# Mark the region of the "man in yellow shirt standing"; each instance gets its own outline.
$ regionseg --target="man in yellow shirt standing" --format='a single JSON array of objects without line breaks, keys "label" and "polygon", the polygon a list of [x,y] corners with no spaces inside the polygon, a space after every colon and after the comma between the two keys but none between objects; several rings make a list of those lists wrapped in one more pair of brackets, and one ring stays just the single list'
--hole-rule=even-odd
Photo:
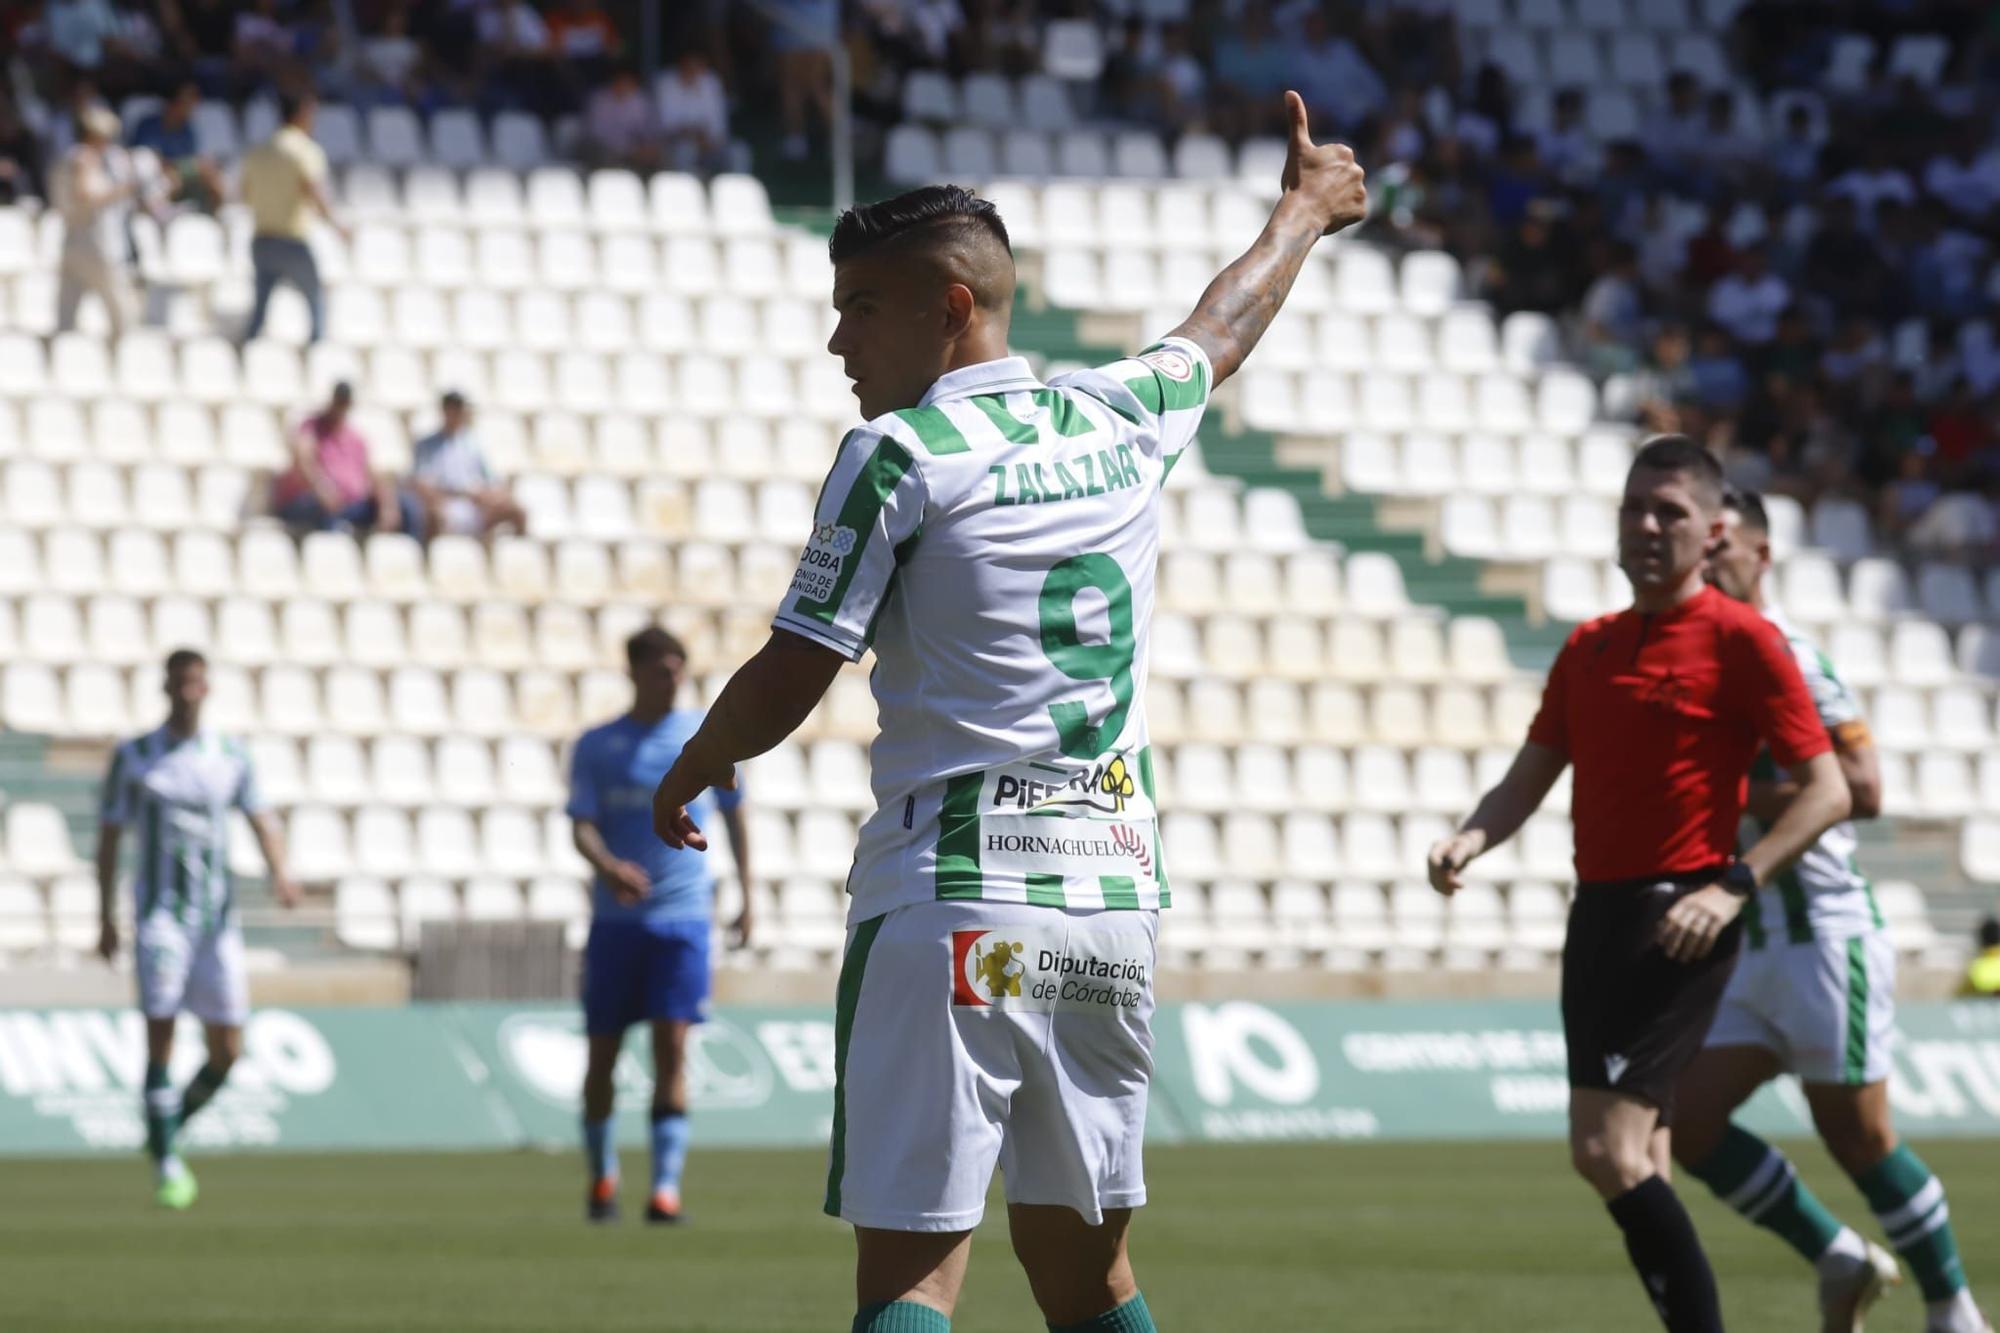
[{"label": "man in yellow shirt standing", "polygon": [[315,213],[347,237],[349,230],[334,217],[327,189],[328,168],[326,154],[311,136],[318,100],[308,92],[283,94],[280,105],[283,122],[274,135],[247,155],[242,166],[241,193],[253,216],[252,258],[254,274],[254,301],[244,337],[246,342],[260,333],[272,293],[280,282],[290,283],[306,298],[311,314],[311,341],[319,341],[325,327],[324,297],[317,265],[308,243],[308,230]]},{"label": "man in yellow shirt standing", "polygon": [[2000,916],[1988,916],[1981,924],[1978,931],[1979,952],[1970,963],[1961,990],[1961,996],[2000,1000]]}]

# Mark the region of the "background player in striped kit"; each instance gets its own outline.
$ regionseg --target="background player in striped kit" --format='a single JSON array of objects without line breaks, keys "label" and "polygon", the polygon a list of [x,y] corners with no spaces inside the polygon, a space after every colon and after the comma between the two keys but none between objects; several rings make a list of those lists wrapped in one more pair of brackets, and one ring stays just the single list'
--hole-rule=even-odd
[{"label": "background player in striped kit", "polygon": [[[156,1166],[156,1198],[164,1207],[185,1208],[195,1200],[196,1183],[175,1149],[178,1131],[215,1095],[241,1051],[248,1001],[239,915],[228,858],[228,820],[232,809],[248,815],[271,876],[273,894],[286,907],[296,906],[300,892],[285,873],[282,835],[259,796],[249,758],[240,743],[200,727],[200,713],[208,691],[206,660],[196,651],[181,648],[167,658],[165,687],[170,713],[163,726],[117,746],[103,790],[96,862],[100,893],[100,954],[110,962],[120,948],[114,899],[122,833],[129,823],[139,829],[139,855],[135,873],[135,973],[148,1036],[144,1104],[148,1151]],[[177,1015],[186,1010],[204,1023],[208,1059],[184,1090],[174,1091],[168,1073]]]},{"label": "background player in striped kit", "polygon": [[[1984,1333],[1988,1326],[1969,1294],[1942,1187],[1894,1131],[1888,1098],[1897,960],[1868,880],[1856,867],[1854,828],[1846,821],[1831,828],[1745,905],[1745,946],[1705,1044],[1681,1081],[1674,1149],[1679,1162],[1737,1212],[1783,1239],[1819,1270],[1823,1330],[1850,1333],[1898,1272],[1894,1259],[1832,1216],[1802,1182],[1784,1154],[1729,1119],[1760,1085],[1784,1071],[1799,1076],[1821,1139],[1868,1200],[1889,1239],[1912,1267],[1927,1303],[1929,1333]],[[1871,818],[1880,811],[1880,766],[1859,706],[1824,653],[1792,627],[1766,599],[1763,582],[1771,567],[1769,522],[1760,496],[1733,492],[1725,498],[1723,535],[1710,554],[1708,580],[1721,591],[1762,611],[1785,635],[1836,750],[1857,818]],[[1766,829],[1798,791],[1766,755],[1752,775],[1747,814]]]},{"label": "background player in striped kit", "polygon": [[1052,1330],[1144,1333],[1154,1327],[1125,1253],[1131,1210],[1145,1201],[1141,1151],[1150,1064],[1156,912],[1171,900],[1159,856],[1144,705],[1162,484],[1193,436],[1213,386],[1234,372],[1270,324],[1315,242],[1364,216],[1367,196],[1351,150],[1311,143],[1303,102],[1288,94],[1293,129],[1280,202],[1254,246],[1212,282],[1189,320],[1141,355],[1041,383],[1006,347],[1016,272],[1004,225],[991,204],[954,187],[932,187],[843,215],[831,240],[838,324],[828,348],[842,359],[868,422],[844,439],[770,644],[734,676],[656,794],[655,826],[670,845],[706,846],[686,805],[802,722],[842,664],[873,650],[882,731],[871,752],[875,814],[864,827],[848,887],[853,900],[836,1017],[836,1094],[826,1210],[857,1227],[857,1333],[929,1333],[949,1327],[995,1164],[1004,1172],[1014,1246]]}]

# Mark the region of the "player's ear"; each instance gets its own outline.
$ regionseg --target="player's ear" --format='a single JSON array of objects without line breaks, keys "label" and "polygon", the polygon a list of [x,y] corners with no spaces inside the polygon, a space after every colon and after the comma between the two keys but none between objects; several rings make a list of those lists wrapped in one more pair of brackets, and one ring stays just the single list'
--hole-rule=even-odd
[{"label": "player's ear", "polygon": [[970,325],[976,305],[976,298],[969,287],[961,283],[951,283],[945,288],[945,337],[954,339],[965,335]]}]

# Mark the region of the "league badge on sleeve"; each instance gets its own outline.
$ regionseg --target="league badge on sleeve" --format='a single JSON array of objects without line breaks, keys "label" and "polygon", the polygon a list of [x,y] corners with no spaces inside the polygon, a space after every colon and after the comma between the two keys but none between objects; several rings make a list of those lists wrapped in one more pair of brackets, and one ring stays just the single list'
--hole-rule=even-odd
[{"label": "league badge on sleeve", "polygon": [[1180,383],[1191,382],[1195,376],[1195,367],[1193,361],[1186,353],[1175,347],[1162,346],[1142,354],[1138,359],[1166,377]]}]

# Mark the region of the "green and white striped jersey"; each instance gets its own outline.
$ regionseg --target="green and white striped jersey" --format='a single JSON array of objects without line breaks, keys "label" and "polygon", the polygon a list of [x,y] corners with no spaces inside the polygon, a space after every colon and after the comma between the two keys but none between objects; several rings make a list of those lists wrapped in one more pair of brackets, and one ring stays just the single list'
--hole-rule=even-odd
[{"label": "green and white striped jersey", "polygon": [[103,824],[134,828],[138,835],[138,856],[134,880],[136,915],[142,921],[159,911],[189,927],[206,928],[229,923],[234,905],[233,880],[228,867],[228,819],[232,808],[253,815],[264,810],[247,754],[238,742],[207,731],[177,739],[164,727],[117,746],[103,790],[100,814]]},{"label": "green and white striped jersey", "polygon": [[773,623],[857,660],[872,646],[880,731],[871,751],[875,813],[864,825],[849,882],[854,922],[931,898],[1021,902],[1059,907],[1156,908],[1169,902],[1152,798],[1152,768],[1144,710],[1162,485],[1201,421],[1213,375],[1202,349],[1171,338],[1132,358],[1038,382],[1021,358],[996,360],[944,374],[914,408],[885,415],[846,435],[816,507],[815,527]]},{"label": "green and white striped jersey", "polygon": [[[1884,926],[1868,880],[1854,861],[1859,840],[1851,822],[1844,821],[1827,830],[1795,862],[1759,891],[1746,912],[1746,936],[1750,947],[1760,947],[1768,941],[1803,942],[1816,938],[1850,938]],[[1793,653],[1825,728],[1836,735],[1863,722],[1861,708],[1824,653],[1787,622],[1775,608],[1766,608],[1765,617],[1780,629]],[[1767,751],[1757,759],[1752,778],[1776,775]]]}]

